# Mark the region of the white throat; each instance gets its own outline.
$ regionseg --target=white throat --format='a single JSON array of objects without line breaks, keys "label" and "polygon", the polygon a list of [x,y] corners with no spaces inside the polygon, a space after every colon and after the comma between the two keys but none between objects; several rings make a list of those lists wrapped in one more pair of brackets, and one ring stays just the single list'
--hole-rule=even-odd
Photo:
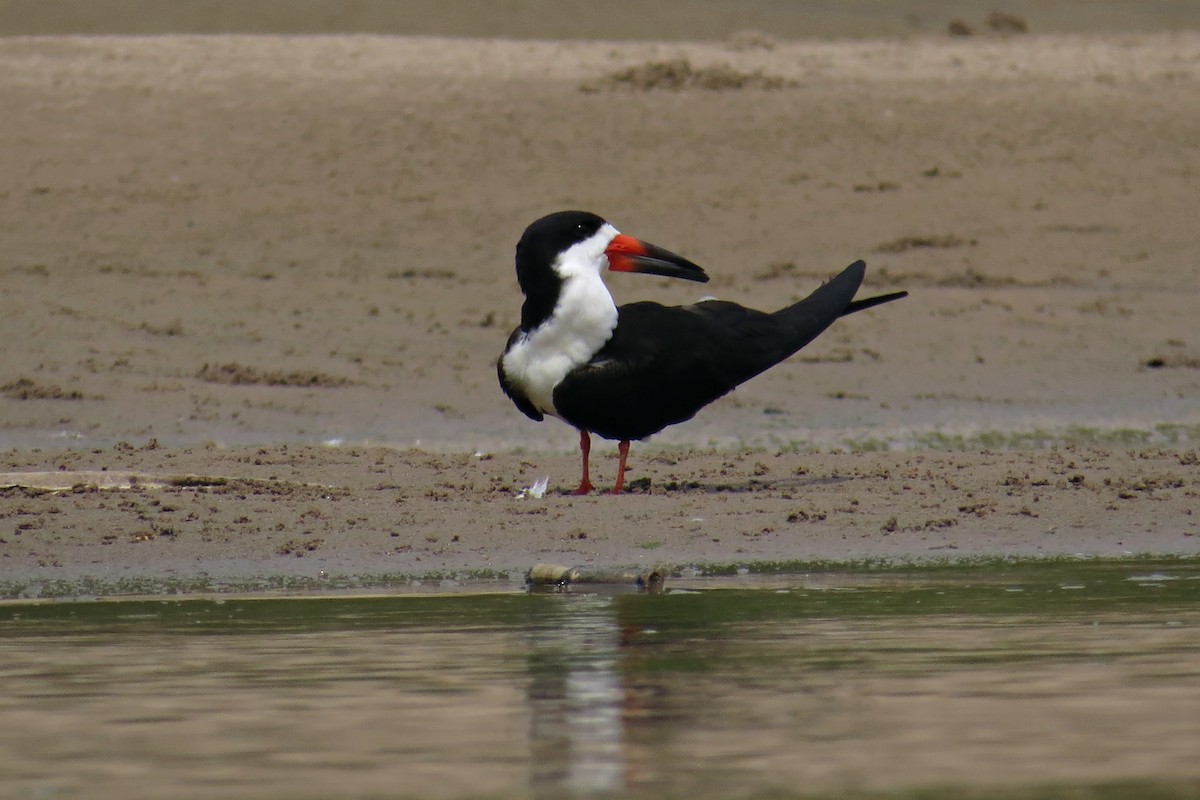
[{"label": "white throat", "polygon": [[558,416],[553,400],[553,391],[571,370],[588,362],[611,337],[618,318],[617,308],[600,275],[609,265],[604,250],[619,231],[606,223],[597,233],[560,254],[553,267],[563,281],[560,294],[553,312],[541,325],[523,335],[503,357],[503,366],[507,379],[521,389],[535,407],[543,413]]}]

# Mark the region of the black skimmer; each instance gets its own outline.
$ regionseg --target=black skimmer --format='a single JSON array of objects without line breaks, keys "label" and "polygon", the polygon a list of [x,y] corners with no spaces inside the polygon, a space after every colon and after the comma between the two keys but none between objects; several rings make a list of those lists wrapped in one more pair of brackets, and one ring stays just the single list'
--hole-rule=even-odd
[{"label": "black skimmer", "polygon": [[562,211],[540,218],[527,228],[516,247],[516,274],[524,299],[519,327],[512,333],[497,365],[501,388],[523,413],[538,422],[548,413],[579,429],[583,476],[575,494],[592,491],[589,475],[590,434],[619,441],[619,466],[613,494],[622,492],[629,444],[693,417],[701,408],[801,349],[841,316],[904,297],[904,291],[854,301],[866,269],[859,260],[803,300],[771,314],[724,301],[706,300],[690,305],[669,307],[649,301],[616,306],[602,278],[603,270],[646,273],[703,282],[709,279],[702,268],[675,253],[621,233],[598,215],[580,211]]}]

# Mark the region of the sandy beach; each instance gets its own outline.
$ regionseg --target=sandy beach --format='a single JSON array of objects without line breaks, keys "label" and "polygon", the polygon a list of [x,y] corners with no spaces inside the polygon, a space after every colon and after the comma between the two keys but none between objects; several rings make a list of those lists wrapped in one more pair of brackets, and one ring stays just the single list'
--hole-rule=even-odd
[{"label": "sandy beach", "polygon": [[[1200,173],[1200,33],[1178,32],[994,35],[798,41],[744,33],[719,41],[528,41],[385,35],[40,36],[0,38],[0,235],[0,463],[0,583],[10,595],[65,580],[112,588],[122,581],[195,580],[201,588],[262,576],[518,574],[535,562],[687,565],[1200,553],[1200,328],[1200,244],[1194,220]],[[799,298],[856,258],[867,260],[869,291],[909,290],[907,300],[843,320],[798,356],[631,452],[631,496],[565,497],[577,480],[576,433],[558,421],[531,423],[498,390],[493,363],[520,314],[511,251],[526,223],[556,208],[584,208],[703,265],[714,278],[705,288],[636,275],[610,278],[616,299],[690,303],[703,293],[765,309]],[[599,485],[612,484],[615,447],[605,442],[592,454]],[[540,499],[523,491],[544,476],[551,489]]]}]

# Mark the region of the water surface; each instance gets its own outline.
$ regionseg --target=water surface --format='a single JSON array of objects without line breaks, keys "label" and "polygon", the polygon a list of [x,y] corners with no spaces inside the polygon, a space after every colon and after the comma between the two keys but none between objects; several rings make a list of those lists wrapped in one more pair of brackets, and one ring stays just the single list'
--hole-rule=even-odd
[{"label": "water surface", "polygon": [[907,573],[817,574],[744,581],[669,583],[665,594],[606,593],[207,599],[0,604],[0,766],[5,796],[114,798],[523,797],[1194,797],[1200,787],[1200,566],[1192,562],[1048,565]]}]

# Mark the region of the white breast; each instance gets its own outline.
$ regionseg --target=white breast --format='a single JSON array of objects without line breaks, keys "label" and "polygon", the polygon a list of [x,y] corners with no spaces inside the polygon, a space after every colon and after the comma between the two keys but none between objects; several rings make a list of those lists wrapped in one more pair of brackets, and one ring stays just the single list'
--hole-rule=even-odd
[{"label": "white breast", "polygon": [[507,380],[521,389],[535,407],[543,413],[559,416],[553,404],[553,391],[571,370],[589,361],[611,337],[617,323],[618,313],[611,296],[597,272],[575,273],[566,280],[554,312],[543,324],[521,337],[503,357],[503,366]]}]

